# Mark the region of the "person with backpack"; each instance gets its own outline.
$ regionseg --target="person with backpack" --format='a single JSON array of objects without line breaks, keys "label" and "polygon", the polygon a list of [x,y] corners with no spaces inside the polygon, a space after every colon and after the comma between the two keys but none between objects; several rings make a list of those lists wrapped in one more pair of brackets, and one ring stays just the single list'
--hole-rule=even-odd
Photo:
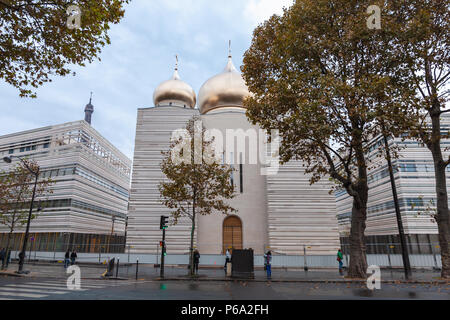
[{"label": "person with backpack", "polygon": [[339,263],[339,271],[340,275],[343,275],[343,255],[341,249],[338,249],[337,256],[337,260]]},{"label": "person with backpack", "polygon": [[272,256],[271,251],[268,251],[264,256],[265,263],[265,267],[267,274],[267,278],[270,279],[271,279],[271,266]]},{"label": "person with backpack", "polygon": [[230,261],[231,263],[231,255],[229,249],[227,249],[226,252],[226,258],[224,268],[226,272],[227,266],[227,265]]},{"label": "person with backpack", "polygon": [[70,256],[71,260],[71,265],[74,265],[76,261],[77,256],[76,251],[75,249]]}]

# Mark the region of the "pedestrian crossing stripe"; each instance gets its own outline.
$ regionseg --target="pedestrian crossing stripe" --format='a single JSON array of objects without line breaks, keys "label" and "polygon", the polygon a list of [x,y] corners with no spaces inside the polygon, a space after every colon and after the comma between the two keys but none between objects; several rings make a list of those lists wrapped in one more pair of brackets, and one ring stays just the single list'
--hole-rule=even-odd
[{"label": "pedestrian crossing stripe", "polygon": [[15,297],[32,298],[43,298],[48,296],[49,295],[39,294],[22,293],[18,293],[14,292],[15,293],[0,292],[0,296],[5,296],[10,297],[14,296]]},{"label": "pedestrian crossing stripe", "polygon": [[[42,293],[42,291],[43,289],[34,288],[32,289],[28,288],[10,287],[2,287],[1,289],[0,287],[0,292],[4,292],[7,291],[12,293],[21,292],[29,292],[34,293],[32,292]],[[49,291],[52,289],[50,288],[46,289],[44,289],[46,294],[64,294],[68,292],[60,291]]]},{"label": "pedestrian crossing stripe", "polygon": [[[51,290],[70,291],[74,291],[66,287],[62,286],[58,288],[59,287],[50,287],[47,285],[36,285],[18,284],[10,284],[3,287],[22,288],[43,289]],[[80,289],[82,290],[77,290],[80,291],[87,291],[87,289]],[[1,291],[1,287],[0,289]]]},{"label": "pedestrian crossing stripe", "polygon": [[7,284],[0,287],[0,300],[9,300],[38,299],[47,297],[50,295],[61,295],[78,291],[85,291],[105,288],[112,287],[116,287],[131,284],[127,281],[122,281],[119,283],[113,283],[100,280],[94,280],[86,281],[85,286],[82,281],[80,290],[72,290],[67,287],[67,283],[60,280],[47,280],[49,281],[35,282],[24,282]]}]

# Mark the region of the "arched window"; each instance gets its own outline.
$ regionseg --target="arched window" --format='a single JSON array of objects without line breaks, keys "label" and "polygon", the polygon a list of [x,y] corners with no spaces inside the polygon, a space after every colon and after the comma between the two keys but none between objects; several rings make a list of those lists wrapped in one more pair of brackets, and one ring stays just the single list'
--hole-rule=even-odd
[{"label": "arched window", "polygon": [[239,217],[235,216],[230,216],[225,219],[223,223],[223,252],[225,253],[227,249],[242,249],[243,247],[242,227],[242,223]]}]

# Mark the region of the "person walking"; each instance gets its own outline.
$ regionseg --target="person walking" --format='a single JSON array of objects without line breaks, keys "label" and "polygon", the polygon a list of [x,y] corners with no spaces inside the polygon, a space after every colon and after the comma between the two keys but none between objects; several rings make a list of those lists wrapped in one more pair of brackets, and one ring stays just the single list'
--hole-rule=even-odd
[{"label": "person walking", "polygon": [[74,265],[76,261],[77,256],[76,251],[75,249],[70,256],[71,260],[71,265]]},{"label": "person walking", "polygon": [[343,255],[341,249],[338,249],[337,256],[337,260],[339,263],[339,271],[340,275],[343,275]]},{"label": "person walking", "polygon": [[267,278],[270,279],[271,279],[271,266],[272,256],[271,251],[269,251],[264,255],[265,261],[265,265],[267,274]]},{"label": "person walking", "polygon": [[70,257],[70,251],[68,248],[65,254],[64,263],[64,268],[67,268],[69,266],[70,260],[69,261]]},{"label": "person walking", "polygon": [[227,265],[231,260],[231,255],[229,249],[227,249],[226,252],[226,258],[224,268],[226,273]]},{"label": "person walking", "polygon": [[10,262],[11,256],[11,250],[7,250],[6,261],[6,268],[8,267]]},{"label": "person walking", "polygon": [[195,250],[193,258],[194,268],[194,273],[197,274],[198,274],[198,269],[199,265],[200,255],[198,250]]},{"label": "person walking", "polygon": [[0,258],[2,265],[3,266],[6,253],[5,249],[3,248],[1,248],[0,253]]}]

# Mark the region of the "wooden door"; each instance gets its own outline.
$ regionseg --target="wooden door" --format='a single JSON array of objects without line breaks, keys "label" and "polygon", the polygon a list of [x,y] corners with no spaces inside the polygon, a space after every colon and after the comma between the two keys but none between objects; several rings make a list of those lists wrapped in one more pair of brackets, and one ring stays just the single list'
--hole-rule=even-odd
[{"label": "wooden door", "polygon": [[242,222],[237,216],[232,216],[225,219],[223,225],[223,253],[225,253],[227,249],[242,249],[243,245],[242,228]]}]

